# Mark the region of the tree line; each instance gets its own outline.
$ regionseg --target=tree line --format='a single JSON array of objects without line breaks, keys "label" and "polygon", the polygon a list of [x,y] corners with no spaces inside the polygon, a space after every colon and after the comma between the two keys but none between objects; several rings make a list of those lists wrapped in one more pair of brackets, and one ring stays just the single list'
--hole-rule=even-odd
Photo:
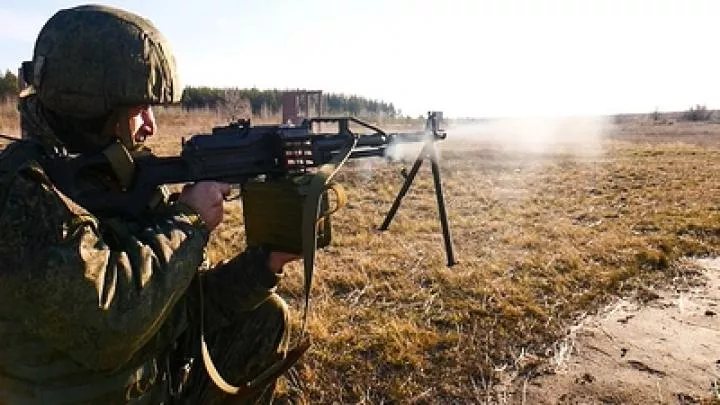
[{"label": "tree line", "polygon": [[[273,115],[281,113],[283,90],[276,89],[262,90],[255,88],[245,89],[233,88],[194,87],[189,86],[184,88],[181,103],[185,109],[207,108],[212,109],[223,108],[243,102],[248,103],[253,115]],[[351,95],[332,93],[322,94],[321,101],[322,110],[324,114],[347,114],[355,116],[374,116],[395,117],[401,114],[392,103]],[[11,70],[6,70],[5,74],[0,77],[0,101],[7,101],[17,96],[19,89],[17,76]]]},{"label": "tree line", "polygon": [[18,77],[13,73],[9,70],[6,70],[5,74],[0,76],[0,101],[7,101],[12,99],[17,96],[19,90],[18,83]]},{"label": "tree line", "polygon": [[[221,108],[228,103],[232,103],[236,100],[248,100],[253,115],[270,114],[277,114],[281,112],[282,104],[283,90],[276,89],[262,90],[255,88],[245,89],[231,88],[194,87],[189,86],[184,89],[182,100],[183,107],[188,109],[199,108]],[[396,117],[400,113],[392,103],[370,99],[358,96],[334,93],[324,93],[321,98],[323,114],[348,114],[356,116],[375,116]]]}]

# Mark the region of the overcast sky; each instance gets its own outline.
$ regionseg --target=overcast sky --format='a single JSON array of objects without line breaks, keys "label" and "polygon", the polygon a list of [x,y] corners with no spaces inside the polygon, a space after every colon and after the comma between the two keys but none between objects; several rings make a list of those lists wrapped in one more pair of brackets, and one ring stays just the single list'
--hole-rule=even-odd
[{"label": "overcast sky", "polygon": [[[304,88],[357,95],[392,102],[406,114],[416,115],[428,110],[443,110],[449,116],[526,116],[683,110],[694,104],[705,104],[710,108],[720,108],[720,1],[704,0],[340,0],[204,0],[129,0],[103,2],[144,15],[156,24],[173,45],[183,84],[225,87]],[[3,0],[0,4],[0,69],[16,69],[21,61],[31,58],[34,40],[43,23],[57,10],[82,3],[57,0]]]}]

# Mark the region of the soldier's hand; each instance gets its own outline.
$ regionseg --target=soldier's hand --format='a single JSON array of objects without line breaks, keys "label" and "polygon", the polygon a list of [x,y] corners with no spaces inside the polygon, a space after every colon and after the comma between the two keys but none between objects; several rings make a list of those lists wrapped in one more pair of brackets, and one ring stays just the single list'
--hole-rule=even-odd
[{"label": "soldier's hand", "polygon": [[290,262],[295,261],[301,259],[301,256],[296,254],[276,251],[272,251],[269,255],[267,264],[271,271],[278,273],[282,273],[284,265]]},{"label": "soldier's hand", "polygon": [[182,203],[186,204],[195,210],[200,217],[206,224],[209,230],[212,230],[222,222],[224,198],[229,194],[231,189],[229,184],[211,181],[204,181],[189,185],[184,187],[178,199]]}]

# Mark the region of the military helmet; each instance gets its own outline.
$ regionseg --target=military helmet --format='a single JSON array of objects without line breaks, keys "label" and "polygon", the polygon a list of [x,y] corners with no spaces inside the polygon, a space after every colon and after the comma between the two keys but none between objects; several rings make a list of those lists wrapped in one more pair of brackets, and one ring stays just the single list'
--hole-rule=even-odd
[{"label": "military helmet", "polygon": [[150,21],[130,12],[106,6],[86,5],[59,11],[48,20],[41,30],[35,44],[29,81],[41,102],[48,108],[58,114],[78,118],[91,118],[106,115],[118,106],[176,103],[180,101],[182,90],[177,73],[174,56],[166,39]]}]

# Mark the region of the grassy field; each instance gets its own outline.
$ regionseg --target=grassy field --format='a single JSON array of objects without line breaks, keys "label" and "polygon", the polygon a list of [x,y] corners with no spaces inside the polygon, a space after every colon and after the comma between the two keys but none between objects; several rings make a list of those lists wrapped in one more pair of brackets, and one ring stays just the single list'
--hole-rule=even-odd
[{"label": "grassy field", "polygon": [[[377,231],[402,183],[401,164],[355,164],[343,171],[339,180],[346,186],[351,203],[334,218],[335,245],[319,253],[308,330],[315,344],[298,367],[301,386],[312,403],[476,403],[493,401],[497,384],[516,375],[531,374],[544,359],[551,359],[565,349],[558,342],[574,322],[620,295],[653,298],[652,287],[682,275],[672,264],[680,257],[717,253],[720,240],[718,193],[720,183],[719,125],[680,123],[664,127],[641,122],[606,126],[589,140],[582,134],[558,134],[557,145],[523,145],[524,139],[532,138],[532,127],[506,131],[518,141],[481,136],[488,128],[478,127],[478,140],[467,134],[455,141],[452,132],[442,146],[442,173],[452,235],[459,263],[449,269],[446,265],[429,164],[424,165],[387,232]],[[243,239],[239,207],[228,208],[232,221],[218,229],[212,244],[213,257],[219,258],[241,250]],[[302,299],[301,267],[291,266],[281,292],[299,315]],[[593,146],[592,151],[581,148],[586,140]],[[543,135],[548,143],[556,139]]]},{"label": "grassy field", "polygon": [[[653,287],[684,275],[674,264],[681,257],[716,254],[720,245],[720,124],[681,122],[659,126],[648,120],[638,119],[625,122],[561,125],[533,122],[482,122],[467,126],[448,129],[449,139],[440,144],[443,185],[458,264],[447,268],[429,164],[423,166],[388,231],[377,231],[402,183],[402,163],[352,162],[339,176],[351,202],[334,216],[334,245],[318,253],[308,326],[313,345],[297,366],[297,382],[283,384],[283,391],[297,385],[312,403],[470,403],[493,402],[496,386],[511,377],[533,373],[537,366],[565,349],[558,343],[573,323],[620,295],[651,299]],[[181,138],[222,123],[213,112],[190,114],[170,110],[157,112],[162,134],[152,139],[152,145],[164,154],[178,152]],[[241,206],[236,202],[227,206],[227,220],[213,235],[209,256],[216,261],[242,251],[244,243]],[[301,264],[292,264],[280,289],[298,320],[303,305]],[[0,133],[14,133],[12,112],[4,110],[0,118]]]}]

